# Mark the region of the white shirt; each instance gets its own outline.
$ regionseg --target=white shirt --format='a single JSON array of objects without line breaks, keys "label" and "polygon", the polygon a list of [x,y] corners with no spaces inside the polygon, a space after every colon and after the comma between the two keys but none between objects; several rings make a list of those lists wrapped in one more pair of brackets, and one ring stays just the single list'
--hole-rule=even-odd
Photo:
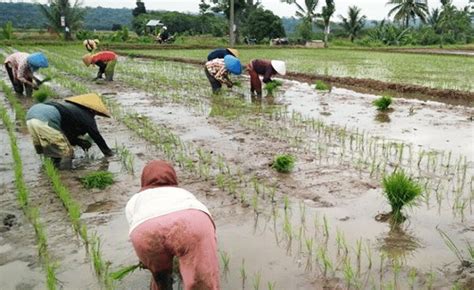
[{"label": "white shirt", "polygon": [[153,188],[134,194],[130,200],[128,201],[125,209],[126,213],[126,217],[129,223],[129,233],[131,233],[137,226],[150,219],[178,211],[188,209],[193,209],[200,210],[208,214],[212,221],[212,217],[206,206],[196,199],[194,195],[185,189],[169,186],[171,187],[163,187]]}]

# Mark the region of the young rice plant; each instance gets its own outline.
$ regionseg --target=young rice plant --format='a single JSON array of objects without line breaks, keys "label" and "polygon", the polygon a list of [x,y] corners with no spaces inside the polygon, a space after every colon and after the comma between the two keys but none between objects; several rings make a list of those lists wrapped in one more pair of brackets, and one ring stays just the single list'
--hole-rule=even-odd
[{"label": "young rice plant", "polygon": [[401,212],[403,207],[412,205],[415,201],[421,194],[422,189],[420,185],[405,174],[403,170],[400,170],[395,172],[388,176],[385,176],[382,181],[384,193],[392,209],[391,216],[391,220],[396,224],[402,223],[405,219]]},{"label": "young rice plant", "polygon": [[288,154],[282,154],[276,156],[272,164],[272,168],[281,173],[288,173],[292,171],[295,165],[296,158],[292,155]]},{"label": "young rice plant", "polygon": [[389,96],[383,96],[373,101],[373,105],[380,111],[387,111],[392,102],[392,98]]},{"label": "young rice plant", "polygon": [[81,178],[81,182],[84,186],[85,188],[89,189],[93,188],[104,189],[108,186],[113,184],[114,182],[114,178],[113,174],[107,171],[96,171],[98,172],[93,172],[88,174],[84,177]]}]

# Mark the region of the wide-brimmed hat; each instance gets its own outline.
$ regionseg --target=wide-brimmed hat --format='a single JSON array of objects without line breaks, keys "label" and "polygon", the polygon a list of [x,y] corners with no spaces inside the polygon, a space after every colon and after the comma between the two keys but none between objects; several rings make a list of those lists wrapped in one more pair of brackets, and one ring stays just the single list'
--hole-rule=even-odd
[{"label": "wide-brimmed hat", "polygon": [[227,48],[227,49],[233,56],[238,57],[239,57],[239,51],[236,49],[231,48]]},{"label": "wide-brimmed hat", "polygon": [[90,65],[92,62],[92,54],[87,54],[85,55],[84,55],[82,59],[84,64],[87,66],[91,66]]},{"label": "wide-brimmed hat", "polygon": [[83,41],[83,44],[88,51],[92,51],[96,49],[97,48],[98,40],[87,39]]},{"label": "wide-brimmed hat", "polygon": [[283,75],[287,74],[286,73],[286,65],[284,61],[276,60],[272,60],[271,63],[272,66],[278,74]]},{"label": "wide-brimmed hat", "polygon": [[81,95],[76,96],[67,98],[64,101],[72,103],[85,107],[94,111],[99,115],[106,117],[111,117],[111,116],[108,110],[105,105],[102,101],[99,95],[93,93]]},{"label": "wide-brimmed hat", "polygon": [[34,71],[39,69],[40,68],[45,68],[49,66],[48,60],[44,54],[40,52],[38,52],[36,53],[30,54],[27,58],[27,62],[28,64]]},{"label": "wide-brimmed hat", "polygon": [[230,55],[226,55],[224,58],[224,61],[226,69],[231,73],[236,75],[240,75],[242,71],[242,68],[241,63],[239,59],[235,57]]}]

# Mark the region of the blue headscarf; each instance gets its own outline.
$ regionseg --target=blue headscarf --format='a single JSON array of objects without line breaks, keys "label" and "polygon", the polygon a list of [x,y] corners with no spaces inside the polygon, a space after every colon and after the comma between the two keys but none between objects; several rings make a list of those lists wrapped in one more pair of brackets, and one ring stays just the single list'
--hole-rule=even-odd
[{"label": "blue headscarf", "polygon": [[240,75],[242,71],[242,68],[241,63],[239,59],[231,55],[227,55],[224,57],[224,61],[226,69],[231,73],[236,75]]},{"label": "blue headscarf", "polygon": [[37,71],[40,68],[44,68],[48,67],[48,60],[44,54],[40,52],[36,53],[34,53],[28,56],[27,59],[28,64],[33,71]]}]

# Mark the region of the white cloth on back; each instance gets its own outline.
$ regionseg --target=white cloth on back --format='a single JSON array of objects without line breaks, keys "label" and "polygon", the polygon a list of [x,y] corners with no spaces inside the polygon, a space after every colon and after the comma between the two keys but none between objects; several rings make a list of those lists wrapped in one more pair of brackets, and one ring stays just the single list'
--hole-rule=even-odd
[{"label": "white cloth on back", "polygon": [[148,189],[133,195],[131,199],[127,202],[126,209],[126,217],[130,226],[129,233],[131,233],[137,226],[150,219],[161,216],[181,210],[192,209],[200,210],[208,214],[212,221],[212,217],[206,206],[196,199],[194,195],[187,190],[177,187],[166,186]]}]

